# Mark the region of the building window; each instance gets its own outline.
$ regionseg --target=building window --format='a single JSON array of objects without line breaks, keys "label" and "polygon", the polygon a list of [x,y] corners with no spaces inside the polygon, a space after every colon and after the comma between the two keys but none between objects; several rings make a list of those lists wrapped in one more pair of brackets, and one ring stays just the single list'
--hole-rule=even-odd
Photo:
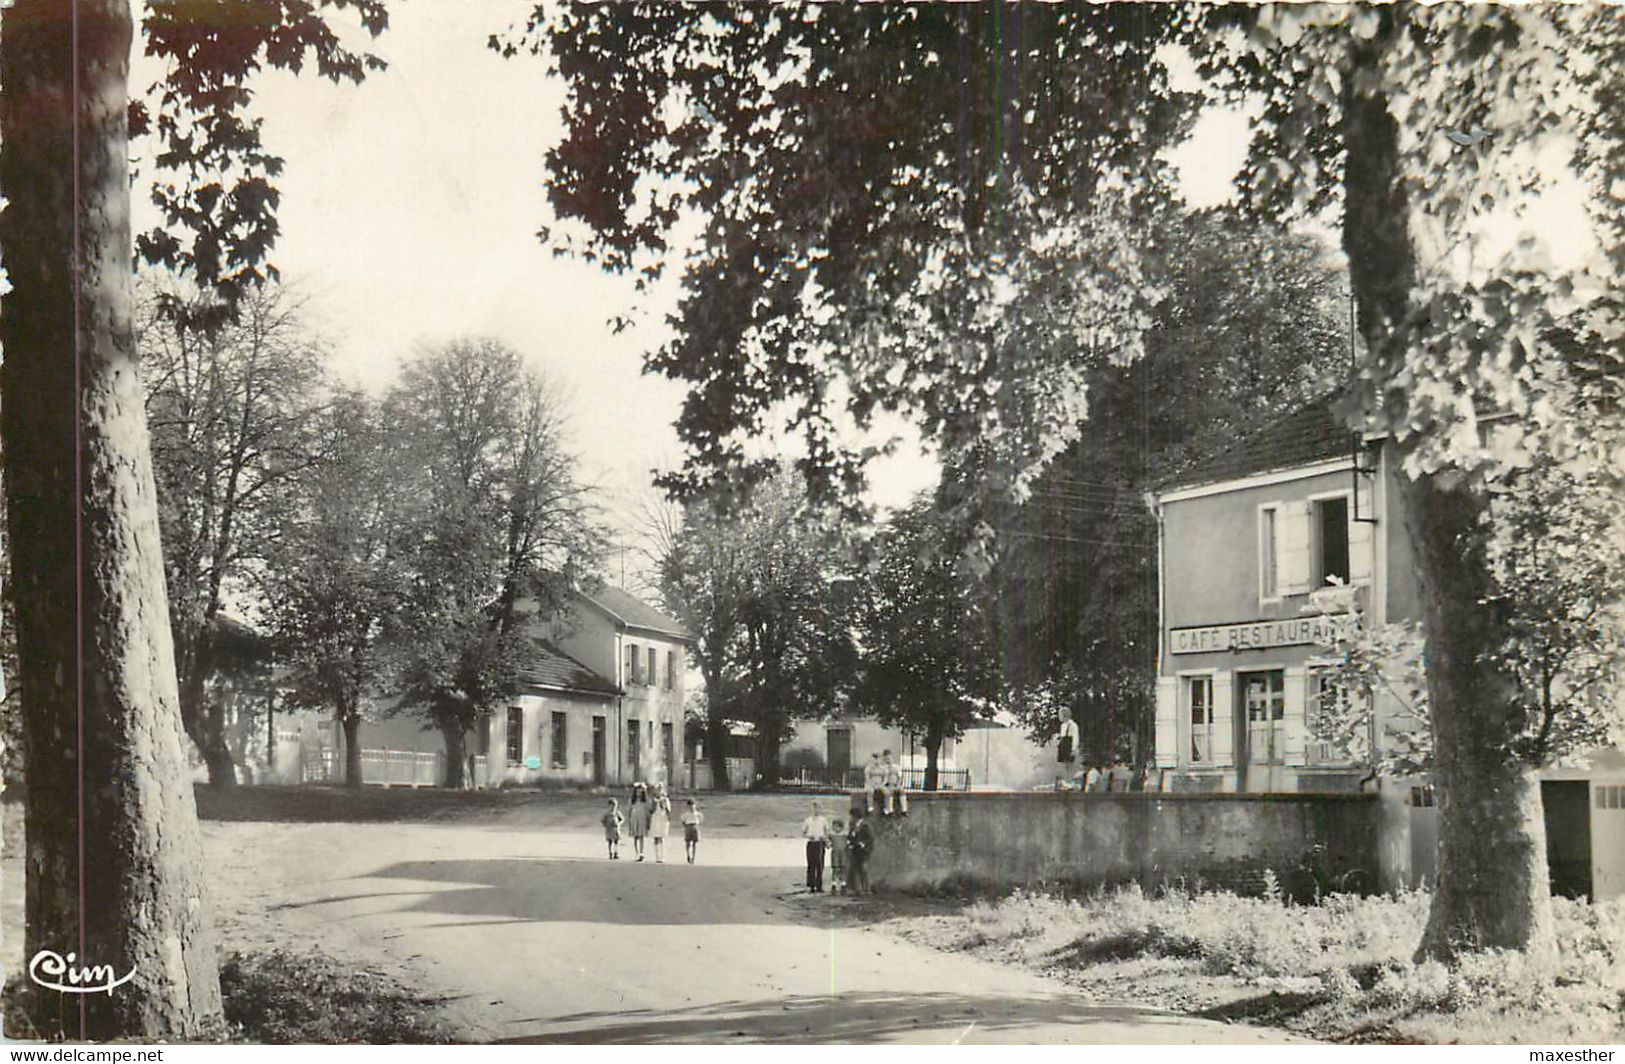
[{"label": "building window", "polygon": [[659,677],[657,661],[658,651],[651,646],[647,652],[647,672],[644,681],[648,686],[653,687],[657,685]]},{"label": "building window", "polygon": [[1247,758],[1249,763],[1282,763],[1284,753],[1284,728],[1285,704],[1284,673],[1278,669],[1273,671],[1242,674],[1243,702],[1246,714],[1248,747]]},{"label": "building window", "polygon": [[567,757],[567,713],[560,711],[552,711],[551,716],[551,741],[550,746],[552,766],[556,768],[566,768],[568,764]]},{"label": "building window", "polygon": [[639,763],[641,729],[639,720],[634,719],[627,722],[627,763],[635,772]]},{"label": "building window", "polygon": [[677,765],[674,743],[674,725],[670,722],[663,722],[661,727],[662,735],[662,744],[663,754],[667,767],[668,774],[675,772]]},{"label": "building window", "polygon": [[676,652],[669,649],[666,653],[665,690],[675,690],[676,686]]},{"label": "building window", "polygon": [[519,764],[523,759],[524,715],[522,707],[509,707],[507,711],[506,744],[507,761],[511,764]]},{"label": "building window", "polygon": [[1317,566],[1315,585],[1322,588],[1332,582],[1347,585],[1350,580],[1349,504],[1346,495],[1316,500],[1313,513]]},{"label": "building window", "polygon": [[1190,713],[1190,762],[1195,763],[1209,763],[1213,758],[1213,723],[1212,678],[1207,676],[1189,677],[1187,689]]},{"label": "building window", "polygon": [[639,654],[637,644],[627,643],[625,651],[625,663],[623,681],[623,685],[628,687],[636,685],[640,682],[638,678]]},{"label": "building window", "polygon": [[1280,598],[1278,580],[1279,558],[1278,553],[1278,534],[1279,512],[1276,506],[1260,508],[1259,519],[1260,598],[1268,602]]},{"label": "building window", "polygon": [[1308,696],[1308,726],[1310,734],[1306,744],[1306,759],[1309,763],[1348,760],[1351,756],[1350,751],[1329,740],[1319,738],[1319,733],[1325,733],[1346,724],[1352,712],[1349,690],[1337,683],[1331,670],[1322,668],[1310,670]]}]

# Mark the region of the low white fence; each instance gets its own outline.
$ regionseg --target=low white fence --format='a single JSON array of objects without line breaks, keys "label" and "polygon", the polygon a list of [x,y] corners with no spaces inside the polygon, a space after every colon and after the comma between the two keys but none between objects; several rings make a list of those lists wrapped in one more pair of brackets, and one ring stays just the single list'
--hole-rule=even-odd
[{"label": "low white fence", "polygon": [[[444,778],[443,755],[437,752],[427,752],[364,748],[361,752],[362,781],[367,785],[420,787],[440,785]],[[331,747],[322,749],[319,763],[306,765],[305,781],[340,782],[344,777],[344,767],[341,753]]]}]

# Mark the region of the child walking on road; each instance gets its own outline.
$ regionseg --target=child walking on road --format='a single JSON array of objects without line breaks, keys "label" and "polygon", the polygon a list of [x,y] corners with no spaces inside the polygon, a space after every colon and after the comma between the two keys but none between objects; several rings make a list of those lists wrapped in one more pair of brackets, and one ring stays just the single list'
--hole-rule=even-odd
[{"label": "child walking on road", "polygon": [[608,805],[608,810],[601,819],[604,829],[609,859],[618,859],[618,846],[621,836],[620,828],[625,819],[619,811],[618,799],[610,798]]},{"label": "child walking on road", "polygon": [[700,827],[705,816],[699,810],[695,799],[689,798],[686,803],[687,807],[681,817],[687,863],[694,864],[697,857],[697,846],[700,839]]}]

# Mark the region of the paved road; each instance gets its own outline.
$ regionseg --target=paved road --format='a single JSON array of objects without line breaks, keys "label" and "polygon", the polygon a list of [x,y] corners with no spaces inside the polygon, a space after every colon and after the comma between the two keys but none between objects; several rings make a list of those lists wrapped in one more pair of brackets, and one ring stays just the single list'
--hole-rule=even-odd
[{"label": "paved road", "polygon": [[1055,983],[1013,968],[909,944],[865,925],[864,914],[836,899],[800,893],[795,840],[712,833],[696,866],[683,864],[680,843],[665,864],[608,861],[590,829],[555,825],[534,829],[463,824],[205,825],[211,861],[221,869],[221,888],[249,891],[235,919],[251,921],[260,905],[282,938],[403,966],[419,985],[452,998],[453,1013],[469,1038],[521,1042],[1066,1042],[1284,1042],[1281,1033],[1183,1018],[1134,1007],[1093,1004]]}]

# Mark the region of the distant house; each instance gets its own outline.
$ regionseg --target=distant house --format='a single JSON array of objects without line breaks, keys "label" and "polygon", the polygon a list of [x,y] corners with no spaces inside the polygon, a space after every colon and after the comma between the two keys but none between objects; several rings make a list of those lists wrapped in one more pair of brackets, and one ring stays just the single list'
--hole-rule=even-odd
[{"label": "distant house", "polygon": [[[1412,553],[1397,511],[1398,472],[1377,442],[1359,440],[1334,416],[1329,398],[1268,419],[1258,430],[1189,469],[1151,495],[1159,529],[1160,643],[1156,684],[1155,761],[1169,790],[1222,792],[1335,792],[1387,788],[1411,805],[1412,868],[1433,868],[1436,812],[1427,780],[1377,780],[1368,765],[1316,737],[1311,726],[1319,699],[1338,696],[1328,675],[1327,627],[1345,623],[1354,608],[1373,625],[1421,617]],[[1573,768],[1545,771],[1541,782],[1555,890],[1600,898],[1625,894],[1625,757],[1600,750]],[[1425,726],[1389,691],[1378,691],[1372,715],[1370,746],[1380,749],[1406,730]]]},{"label": "distant house", "polygon": [[537,616],[533,604],[521,603],[520,609],[533,615],[524,629],[536,648],[524,676],[525,686],[503,713],[492,714],[482,745],[486,756],[484,785],[554,781],[620,785],[638,780],[668,782],[677,780],[682,746],[686,656],[694,638],[680,622],[618,588],[571,592],[561,609]]},{"label": "distant house", "polygon": [[[834,785],[861,787],[864,766],[874,754],[892,751],[895,761],[904,769],[907,785],[917,787],[922,785],[927,756],[922,742],[902,729],[883,725],[875,717],[849,715],[794,723],[794,736],[782,746],[780,758],[784,779],[795,780],[799,775]],[[944,773],[958,772],[955,754],[959,741],[946,739],[939,753],[939,770]]]},{"label": "distant house", "polygon": [[[618,588],[568,592],[559,608],[543,612],[533,599],[517,603],[527,643],[520,687],[505,707],[488,715],[469,740],[474,761],[473,785],[483,787],[536,784],[625,785],[635,781],[677,781],[681,758],[686,656],[693,639],[681,623]],[[362,725],[363,751],[444,755],[440,734],[409,714]]]}]

